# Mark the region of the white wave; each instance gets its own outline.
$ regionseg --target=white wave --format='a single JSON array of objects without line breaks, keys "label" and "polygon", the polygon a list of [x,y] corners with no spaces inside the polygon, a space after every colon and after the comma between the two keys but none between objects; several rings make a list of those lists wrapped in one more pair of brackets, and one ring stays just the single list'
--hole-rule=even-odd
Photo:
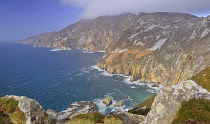
[{"label": "white wave", "polygon": [[85,51],[84,49],[83,53],[93,53],[100,52],[104,53],[106,51]]},{"label": "white wave", "polygon": [[133,86],[129,87],[133,89],[134,88],[138,88],[136,86]]},{"label": "white wave", "polygon": [[105,51],[96,51],[99,52],[105,53]]},{"label": "white wave", "polygon": [[60,51],[62,49],[51,49],[53,50],[49,50],[52,51]]},{"label": "white wave", "polygon": [[96,65],[94,65],[89,68],[94,69],[95,69],[99,71],[106,71],[101,69]]},{"label": "white wave", "polygon": [[96,52],[84,51],[82,52],[85,53],[94,53]]}]

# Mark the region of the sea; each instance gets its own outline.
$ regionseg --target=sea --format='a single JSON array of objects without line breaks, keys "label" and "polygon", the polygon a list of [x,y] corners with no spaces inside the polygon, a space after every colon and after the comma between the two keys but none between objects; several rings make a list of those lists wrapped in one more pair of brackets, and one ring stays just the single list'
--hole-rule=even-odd
[{"label": "sea", "polygon": [[[28,97],[37,100],[45,110],[52,109],[58,112],[67,109],[71,103],[78,101],[93,101],[99,108],[99,110],[102,114],[107,115],[113,111],[124,110],[126,111],[134,107],[159,91],[164,86],[156,87],[152,87],[152,84],[139,83],[139,81],[131,82],[129,81],[129,77],[118,74],[110,74],[96,66],[97,62],[104,56],[104,52],[93,52],[91,53],[80,50],[61,50],[43,47],[35,47],[32,45],[27,45],[11,42],[0,42],[0,97],[7,95],[27,96]],[[102,102],[105,97],[110,97],[114,100],[112,102],[121,101],[125,104],[121,107],[114,107],[113,105],[106,107]]]}]

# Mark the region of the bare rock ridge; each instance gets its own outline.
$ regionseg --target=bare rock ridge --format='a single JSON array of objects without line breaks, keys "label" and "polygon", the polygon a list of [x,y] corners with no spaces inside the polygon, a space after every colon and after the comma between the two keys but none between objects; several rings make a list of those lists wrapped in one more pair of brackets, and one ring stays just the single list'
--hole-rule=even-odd
[{"label": "bare rock ridge", "polygon": [[55,47],[61,49],[81,49],[89,51],[96,51],[107,50],[104,56],[97,64],[100,68],[106,70],[110,73],[115,73],[127,75],[131,75],[131,81],[140,79],[140,82],[161,84],[168,86],[179,83],[183,80],[185,80],[199,72],[203,69],[210,66],[210,16],[205,18],[200,18],[189,14],[179,13],[170,13],[161,12],[157,13],[141,13],[138,15],[127,13],[116,16],[104,16],[93,19],[82,20],[65,28],[59,32],[49,33],[27,38],[18,42],[25,43],[29,43],[38,46]]}]

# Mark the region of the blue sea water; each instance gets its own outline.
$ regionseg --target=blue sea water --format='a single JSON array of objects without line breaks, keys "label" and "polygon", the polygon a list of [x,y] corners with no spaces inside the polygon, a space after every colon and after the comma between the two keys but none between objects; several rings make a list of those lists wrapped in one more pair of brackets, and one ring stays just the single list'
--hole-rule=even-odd
[{"label": "blue sea water", "polygon": [[[141,84],[137,82],[129,82],[129,78],[121,75],[111,75],[104,71],[99,69],[96,65],[97,61],[101,59],[104,53],[99,52],[93,53],[84,53],[80,50],[62,51],[53,51],[52,48],[34,47],[30,45],[26,45],[14,43],[4,42],[0,42],[0,97],[7,95],[13,95],[26,96],[36,100],[40,103],[45,110],[49,109],[53,109],[59,112],[68,108],[72,102],[79,101],[93,101],[99,106],[100,112],[107,115],[110,111],[123,109],[126,110],[136,106],[138,104],[148,98],[156,92],[156,89],[151,88],[147,85]],[[102,104],[102,100],[108,96],[113,98],[115,102],[122,100],[124,104],[124,106],[120,108],[113,107],[113,105],[107,108]]]}]

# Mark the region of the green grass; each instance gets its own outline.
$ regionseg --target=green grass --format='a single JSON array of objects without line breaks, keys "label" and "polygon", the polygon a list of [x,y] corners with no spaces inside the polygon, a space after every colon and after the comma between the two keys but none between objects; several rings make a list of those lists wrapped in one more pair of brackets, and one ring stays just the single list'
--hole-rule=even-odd
[{"label": "green grass", "polygon": [[[156,95],[151,96],[150,98],[136,106],[136,107],[128,111],[129,112],[133,114],[143,115],[147,115],[151,108],[153,102]],[[146,109],[139,109],[143,107],[146,107]]]},{"label": "green grass", "polygon": [[194,81],[199,85],[205,89],[209,91],[210,91],[210,67],[208,68],[207,68],[203,70],[191,78],[190,79]]},{"label": "green grass", "polygon": [[0,123],[4,123],[8,124],[6,123],[11,124],[11,123],[18,124],[25,124],[25,119],[26,121],[24,113],[19,110],[18,105],[18,101],[15,100],[11,98],[1,98],[0,101]]},{"label": "green grass", "polygon": [[66,124],[122,124],[122,121],[117,117],[113,115],[109,116],[106,116],[106,117],[102,115],[99,113],[91,113],[89,114],[81,114],[73,117],[73,118],[66,122]]},{"label": "green grass", "polygon": [[122,119],[120,119],[116,116],[114,115],[110,115],[112,116],[106,116],[104,119],[104,124],[123,124],[121,120]]},{"label": "green grass", "polygon": [[200,99],[192,99],[187,102],[183,103],[183,105],[182,105],[180,110],[178,111],[177,116],[175,119],[172,123],[173,124],[185,123],[186,122],[192,120],[202,123],[210,123],[210,100]]}]

